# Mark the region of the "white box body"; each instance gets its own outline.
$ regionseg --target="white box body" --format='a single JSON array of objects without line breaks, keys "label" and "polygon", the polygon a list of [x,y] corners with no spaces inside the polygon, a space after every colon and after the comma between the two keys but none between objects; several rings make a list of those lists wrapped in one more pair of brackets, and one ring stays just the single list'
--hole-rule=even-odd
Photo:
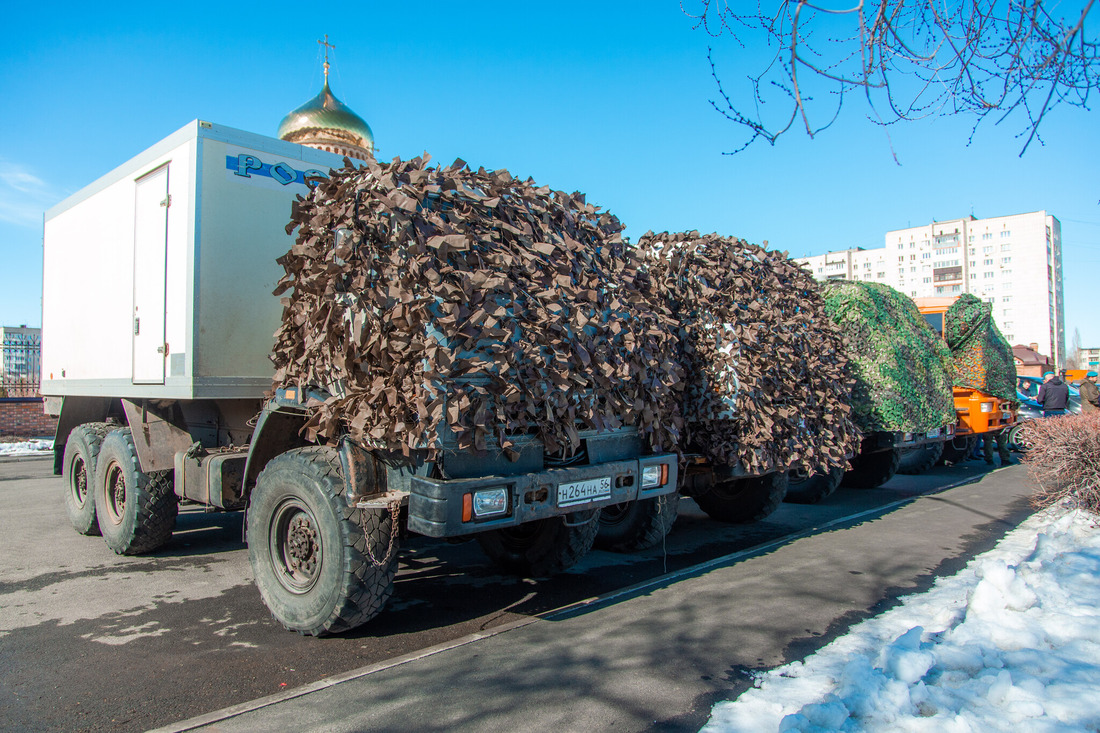
[{"label": "white box body", "polygon": [[282,312],[280,300],[271,293],[284,272],[275,260],[289,250],[295,240],[285,232],[295,196],[309,193],[304,178],[342,165],[342,156],[266,137],[196,120],[47,211],[44,225],[42,395],[177,399],[258,398],[271,387],[273,367],[269,357]]}]

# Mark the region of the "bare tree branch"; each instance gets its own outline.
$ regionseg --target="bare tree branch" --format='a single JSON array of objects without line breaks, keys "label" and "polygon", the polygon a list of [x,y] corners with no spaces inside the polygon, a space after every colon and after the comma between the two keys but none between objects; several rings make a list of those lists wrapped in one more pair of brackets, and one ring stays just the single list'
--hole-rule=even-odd
[{"label": "bare tree branch", "polygon": [[[693,27],[713,37],[732,36],[750,54],[766,48],[770,59],[748,79],[752,94],[751,104],[742,104],[721,79],[711,50],[708,58],[721,101],[710,101],[716,110],[751,133],[743,148],[762,138],[772,145],[798,121],[811,138],[837,120],[846,90],[861,89],[868,106],[868,118],[882,126],[938,115],[970,115],[974,121],[970,139],[989,115],[995,125],[1016,116],[1024,117],[1022,156],[1034,140],[1042,144],[1039,127],[1053,109],[1064,104],[1085,109],[1100,79],[1100,41],[1085,23],[1097,0],[1056,3],[1051,0],[853,0],[758,0],[753,4],[728,0],[681,0],[681,10],[695,22]],[[837,107],[827,104],[826,124],[816,124],[821,104],[834,95]],[[784,109],[776,116],[770,103],[778,99]]]}]

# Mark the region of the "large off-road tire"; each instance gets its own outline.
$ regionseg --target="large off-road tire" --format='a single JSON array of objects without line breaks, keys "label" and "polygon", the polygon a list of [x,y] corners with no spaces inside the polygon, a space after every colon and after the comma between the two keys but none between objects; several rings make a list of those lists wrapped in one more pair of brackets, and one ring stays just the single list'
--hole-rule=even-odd
[{"label": "large off-road tire", "polygon": [[671,529],[677,517],[679,496],[676,492],[656,497],[605,507],[601,510],[595,547],[616,552],[636,552],[654,547],[662,541]]},{"label": "large off-road tire", "polygon": [[816,472],[812,475],[799,474],[791,473],[784,501],[799,504],[815,504],[833,494],[842,481],[845,471],[843,465],[833,468],[826,473]]},{"label": "large off-road tire", "polygon": [[377,615],[391,596],[397,568],[398,537],[394,529],[395,516],[389,511],[367,511],[348,506],[344,496],[344,481],[337,451],[328,447],[307,447],[291,450],[269,461],[259,476],[247,511],[247,541],[254,578],[263,600],[275,619],[288,629],[304,635],[318,636],[354,629]]},{"label": "large off-road tire", "polygon": [[943,450],[939,462],[948,465],[954,465],[969,460],[976,444],[977,437],[973,436],[956,437],[944,443]]},{"label": "large off-road tire", "polygon": [[846,472],[842,481],[842,486],[853,488],[869,489],[878,487],[890,480],[897,472],[900,459],[900,452],[897,448],[855,456],[851,461],[852,468]]},{"label": "large off-road tire", "polygon": [[118,554],[133,555],[153,551],[167,542],[171,537],[177,515],[178,505],[173,489],[172,471],[165,471],[146,474],[140,471],[136,452],[130,428],[114,429],[107,434],[102,443],[97,460],[94,486],[97,520],[100,531],[109,547]]},{"label": "large off-road tire", "polygon": [[788,488],[788,474],[784,471],[756,477],[748,477],[733,479],[716,483],[706,492],[693,497],[700,508],[712,518],[718,521],[730,523],[745,523],[762,520],[771,514],[781,505]]},{"label": "large off-road tire", "polygon": [[114,427],[107,423],[87,423],[73,429],[66,440],[63,462],[63,476],[65,487],[65,501],[66,511],[73,528],[79,533],[85,535],[99,535],[100,531],[96,517],[94,484],[96,464],[104,438]]},{"label": "large off-road tire", "polygon": [[937,442],[913,448],[904,448],[900,450],[900,456],[898,472],[907,475],[919,475],[931,469],[939,460],[944,450],[944,442]]},{"label": "large off-road tire", "polygon": [[571,514],[563,518],[557,517],[534,521],[511,527],[486,531],[477,535],[478,542],[486,556],[507,572],[524,577],[545,577],[559,573],[579,562],[592,549],[599,527],[598,510],[588,510]]}]

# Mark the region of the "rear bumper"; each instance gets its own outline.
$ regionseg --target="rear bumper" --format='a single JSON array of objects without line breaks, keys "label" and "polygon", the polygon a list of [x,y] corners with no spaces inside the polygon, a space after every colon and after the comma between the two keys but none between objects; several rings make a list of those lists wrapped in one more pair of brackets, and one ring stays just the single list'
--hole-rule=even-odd
[{"label": "rear bumper", "polygon": [[[641,458],[544,471],[513,476],[497,476],[457,479],[411,478],[408,512],[408,528],[416,533],[437,538],[463,536],[487,530],[514,526],[541,519],[563,516],[606,506],[668,494],[678,490],[677,455],[661,454]],[[503,489],[508,497],[506,514],[478,519],[463,508],[467,495],[494,489]],[[559,506],[559,490],[562,486],[608,478],[611,491],[595,500]],[[645,489],[641,487],[643,470],[648,466],[667,466],[667,477],[662,485]]]}]

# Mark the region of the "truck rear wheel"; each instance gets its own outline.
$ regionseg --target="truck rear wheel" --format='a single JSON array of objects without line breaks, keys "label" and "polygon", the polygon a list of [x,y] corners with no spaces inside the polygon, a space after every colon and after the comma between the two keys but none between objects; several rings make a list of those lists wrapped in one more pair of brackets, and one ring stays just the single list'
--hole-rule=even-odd
[{"label": "truck rear wheel", "polygon": [[789,479],[786,471],[754,477],[738,478],[717,483],[704,493],[693,497],[700,508],[714,520],[730,523],[745,523],[762,520],[771,514],[780,506],[787,492]]},{"label": "truck rear wheel", "polygon": [[98,526],[108,546],[117,554],[134,555],[152,551],[166,543],[170,538],[174,529],[178,506],[173,489],[172,472],[168,471],[149,473],[141,473],[130,428],[111,430],[103,440],[96,464],[94,491]]},{"label": "truck rear wheel", "polygon": [[598,509],[572,513],[564,517],[554,517],[525,523],[517,526],[486,531],[477,535],[478,542],[486,556],[505,571],[523,577],[545,577],[562,572],[580,561],[592,549],[599,527]]},{"label": "truck rear wheel", "polygon": [[89,423],[78,426],[69,434],[65,445],[63,463],[63,475],[66,489],[65,496],[66,511],[73,528],[79,533],[85,535],[99,535],[100,531],[96,516],[94,484],[96,464],[104,438],[113,428],[107,423]]},{"label": "truck rear wheel", "polygon": [[890,480],[897,472],[900,459],[900,452],[897,448],[865,454],[861,454],[851,460],[852,468],[846,472],[842,481],[842,485],[848,487],[869,489],[878,487]]},{"label": "truck rear wheel", "polygon": [[350,630],[377,616],[391,596],[397,568],[398,541],[394,515],[389,511],[367,511],[348,506],[344,497],[344,481],[337,451],[328,447],[305,447],[283,453],[266,464],[252,492],[247,515],[247,536],[250,562],[261,597],[275,619],[288,629],[304,635],[318,636]]},{"label": "truck rear wheel", "polygon": [[677,492],[656,497],[605,507],[601,510],[595,544],[599,548],[617,552],[637,552],[653,547],[660,543],[671,529],[677,517],[679,498]]},{"label": "truck rear wheel", "polygon": [[789,482],[784,501],[799,504],[815,504],[833,494],[842,481],[845,471],[843,465],[830,469],[827,473],[817,472],[810,474],[790,472]]},{"label": "truck rear wheel", "polygon": [[898,472],[907,475],[919,475],[931,469],[939,460],[944,450],[944,442],[939,442],[913,448],[905,448],[900,450],[900,456]]}]

